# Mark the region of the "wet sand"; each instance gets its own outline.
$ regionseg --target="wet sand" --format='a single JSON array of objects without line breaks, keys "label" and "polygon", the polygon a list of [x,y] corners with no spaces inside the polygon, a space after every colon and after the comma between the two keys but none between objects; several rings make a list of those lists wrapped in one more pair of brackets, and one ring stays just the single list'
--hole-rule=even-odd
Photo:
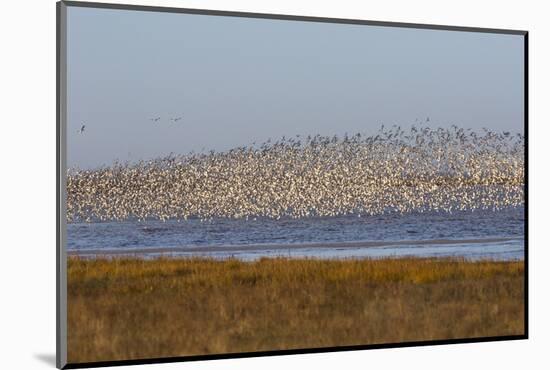
[{"label": "wet sand", "polygon": [[453,247],[483,245],[516,241],[523,238],[480,238],[476,239],[443,239],[421,240],[381,241],[363,241],[345,242],[285,244],[261,244],[209,246],[183,246],[140,248],[103,248],[68,250],[68,256],[91,256],[98,255],[105,256],[128,255],[140,256],[162,254],[199,254],[203,255],[212,254],[223,254],[230,256],[235,254],[266,253],[270,255],[280,255],[304,251],[318,250],[322,253],[328,250],[336,250],[359,251],[369,249],[387,249],[405,247],[417,248],[426,247],[448,246]]}]

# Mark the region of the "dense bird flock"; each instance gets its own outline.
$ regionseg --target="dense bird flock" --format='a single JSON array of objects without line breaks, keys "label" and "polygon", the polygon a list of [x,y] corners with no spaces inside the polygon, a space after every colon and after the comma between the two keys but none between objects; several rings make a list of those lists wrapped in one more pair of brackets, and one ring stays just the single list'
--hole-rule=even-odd
[{"label": "dense bird flock", "polygon": [[315,136],[287,138],[223,152],[193,153],[134,163],[120,163],[92,170],[69,169],[67,177],[67,222],[138,219],[210,219],[218,217],[249,219],[259,217],[269,218],[350,215],[362,216],[398,212],[415,212],[493,209],[524,205],[524,138],[522,134],[496,133],[485,129],[481,132],[456,127],[435,129],[421,125],[404,132],[400,127],[383,128],[374,136],[357,135],[340,137]]}]

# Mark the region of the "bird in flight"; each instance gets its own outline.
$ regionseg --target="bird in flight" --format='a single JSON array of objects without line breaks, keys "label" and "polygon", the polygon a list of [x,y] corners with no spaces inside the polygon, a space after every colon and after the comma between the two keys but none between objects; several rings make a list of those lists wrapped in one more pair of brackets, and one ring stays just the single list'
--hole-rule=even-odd
[{"label": "bird in flight", "polygon": [[172,120],[170,121],[176,122],[182,119],[182,117],[175,117],[170,119]]},{"label": "bird in flight", "polygon": [[160,117],[155,117],[157,118],[151,118],[150,120],[154,122],[158,122],[160,119]]},{"label": "bird in flight", "polygon": [[83,133],[85,130],[86,125],[84,123],[78,131],[80,134],[84,134]]}]

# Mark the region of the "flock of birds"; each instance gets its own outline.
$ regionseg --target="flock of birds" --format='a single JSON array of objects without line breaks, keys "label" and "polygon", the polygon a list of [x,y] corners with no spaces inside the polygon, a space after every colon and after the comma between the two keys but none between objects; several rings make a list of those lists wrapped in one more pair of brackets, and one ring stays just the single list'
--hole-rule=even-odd
[{"label": "flock of birds", "polygon": [[510,132],[476,131],[455,126],[448,128],[432,128],[419,124],[405,131],[398,126],[383,128],[375,135],[315,136],[286,138],[220,152],[196,153],[177,155],[136,163],[119,163],[91,170],[69,169],[67,180],[67,222],[122,220],[172,219],[183,220],[190,218],[205,220],[219,217],[249,219],[261,217],[271,218],[352,215],[357,217],[395,212],[448,212],[521,206],[524,202],[524,136]]},{"label": "flock of birds", "polygon": [[[169,121],[175,123],[179,121],[184,118],[181,116],[177,117],[175,117],[169,118]],[[80,134],[82,134],[85,132],[86,124],[82,124],[80,128],[76,131]],[[161,119],[161,117],[153,117],[155,118],[150,118],[149,120],[155,123],[159,122]]]},{"label": "flock of birds", "polygon": [[[169,118],[169,121],[172,122],[177,122],[183,118],[183,117],[179,116],[181,117],[175,117]],[[150,120],[156,123],[157,121],[158,123],[161,119],[161,117],[153,117],[155,118],[151,118]]]}]

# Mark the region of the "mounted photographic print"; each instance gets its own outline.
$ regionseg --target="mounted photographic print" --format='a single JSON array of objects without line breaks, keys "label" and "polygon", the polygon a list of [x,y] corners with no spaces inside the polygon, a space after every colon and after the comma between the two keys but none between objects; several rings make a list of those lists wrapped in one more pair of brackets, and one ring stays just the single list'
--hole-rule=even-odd
[{"label": "mounted photographic print", "polygon": [[527,338],[526,150],[527,128],[527,32],[323,18],[73,2],[58,2],[58,367],[79,367],[378,348]]}]

